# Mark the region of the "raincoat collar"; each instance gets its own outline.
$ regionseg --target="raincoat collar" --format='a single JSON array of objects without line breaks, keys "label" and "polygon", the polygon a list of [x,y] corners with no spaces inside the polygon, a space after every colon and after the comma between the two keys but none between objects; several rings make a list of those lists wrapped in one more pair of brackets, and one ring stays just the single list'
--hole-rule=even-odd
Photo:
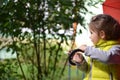
[{"label": "raincoat collar", "polygon": [[103,39],[99,40],[99,42],[94,46],[97,47],[102,47],[115,45],[120,44],[118,41],[110,40],[104,40]]}]

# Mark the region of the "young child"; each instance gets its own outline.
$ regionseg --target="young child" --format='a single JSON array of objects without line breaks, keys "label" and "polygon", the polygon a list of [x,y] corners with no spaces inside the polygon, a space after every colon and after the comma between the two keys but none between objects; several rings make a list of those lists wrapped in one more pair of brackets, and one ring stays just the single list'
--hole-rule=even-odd
[{"label": "young child", "polygon": [[90,46],[82,45],[78,48],[80,49],[85,52],[83,53],[81,53],[88,57],[88,59],[87,61],[83,60],[81,60],[81,57],[79,57],[81,54],[77,53],[73,56],[73,60],[81,65],[78,67],[82,70],[87,71],[85,72],[86,74],[84,80],[120,80],[120,40],[119,42],[120,36],[120,24],[114,19],[109,15],[104,14],[100,14],[93,17],[92,18],[89,24],[89,29],[91,34],[90,38],[94,45],[95,46]]}]

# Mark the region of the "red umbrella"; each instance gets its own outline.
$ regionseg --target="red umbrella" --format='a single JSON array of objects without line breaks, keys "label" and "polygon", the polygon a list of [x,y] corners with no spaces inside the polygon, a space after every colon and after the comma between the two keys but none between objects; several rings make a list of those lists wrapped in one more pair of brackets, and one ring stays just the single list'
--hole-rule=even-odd
[{"label": "red umbrella", "polygon": [[115,18],[115,19],[119,21],[120,24],[120,0],[106,0],[103,4],[103,13],[108,14]]}]

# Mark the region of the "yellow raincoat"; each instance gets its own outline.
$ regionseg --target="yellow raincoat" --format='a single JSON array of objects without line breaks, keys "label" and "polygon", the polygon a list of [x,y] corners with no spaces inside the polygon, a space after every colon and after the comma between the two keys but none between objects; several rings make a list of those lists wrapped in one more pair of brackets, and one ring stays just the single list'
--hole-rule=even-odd
[{"label": "yellow raincoat", "polygon": [[[88,59],[88,71],[87,72],[84,80],[111,80],[111,78],[109,77],[113,77],[113,79],[112,80],[120,80],[120,64],[109,64],[103,63],[95,59],[92,59],[92,61],[89,57]],[[106,41],[108,42],[101,40],[100,40],[98,44],[96,46],[100,48],[102,50],[106,51],[110,49],[113,45],[118,45],[118,42],[114,41]],[[93,67],[92,68],[92,69],[89,68]]]}]

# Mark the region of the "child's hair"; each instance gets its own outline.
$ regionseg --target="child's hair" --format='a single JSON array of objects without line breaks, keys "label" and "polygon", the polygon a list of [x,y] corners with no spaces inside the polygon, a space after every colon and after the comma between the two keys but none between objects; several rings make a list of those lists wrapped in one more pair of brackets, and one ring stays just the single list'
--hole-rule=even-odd
[{"label": "child's hair", "polygon": [[90,29],[91,29],[97,32],[99,36],[99,33],[102,29],[105,33],[105,40],[116,40],[120,39],[120,26],[119,22],[114,19],[114,18],[109,15],[105,14],[101,14],[97,15],[93,17],[92,18],[89,24]]}]

